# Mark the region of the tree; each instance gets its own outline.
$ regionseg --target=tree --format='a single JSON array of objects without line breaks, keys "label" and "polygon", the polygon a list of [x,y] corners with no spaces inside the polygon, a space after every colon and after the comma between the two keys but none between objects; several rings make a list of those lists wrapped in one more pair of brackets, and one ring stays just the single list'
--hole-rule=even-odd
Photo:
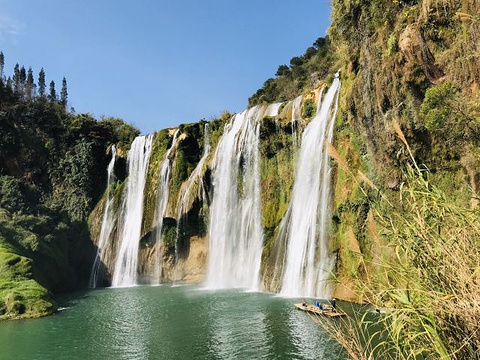
[{"label": "tree", "polygon": [[53,80],[50,82],[49,99],[49,100],[53,102],[57,100],[57,96],[55,88],[55,83]]},{"label": "tree", "polygon": [[317,49],[318,50],[325,46],[326,42],[326,39],[322,37],[319,38],[314,42],[313,47]]},{"label": "tree", "polygon": [[22,99],[25,97],[25,92],[27,76],[26,71],[24,66],[22,66],[19,73],[20,85],[20,95]]},{"label": "tree", "polygon": [[38,89],[40,97],[44,97],[45,95],[46,86],[45,77],[45,73],[43,68],[42,68],[39,73],[38,80]]},{"label": "tree", "polygon": [[303,59],[300,57],[294,57],[290,60],[290,64],[292,68],[294,67],[298,67],[302,65],[303,65]]},{"label": "tree", "polygon": [[65,77],[63,77],[62,82],[62,87],[60,95],[61,97],[61,101],[62,105],[66,107],[68,102],[68,95],[67,86],[67,82]]},{"label": "tree", "polygon": [[287,65],[280,65],[277,70],[276,75],[277,77],[281,76],[286,75],[289,73],[290,69]]},{"label": "tree", "polygon": [[303,56],[307,60],[312,58],[317,52],[317,50],[314,46],[308,48]]},{"label": "tree", "polygon": [[26,91],[26,96],[29,101],[35,97],[35,90],[36,86],[34,82],[33,72],[31,67],[29,67],[27,76]]},{"label": "tree", "polygon": [[18,62],[14,67],[13,83],[14,93],[17,95],[21,94],[20,93],[20,70]]},{"label": "tree", "polygon": [[3,75],[4,69],[4,57],[3,52],[0,52],[0,97],[3,97],[4,95],[4,79]]},{"label": "tree", "polygon": [[4,60],[5,61],[3,52],[0,52],[0,82],[3,82],[4,64]]}]

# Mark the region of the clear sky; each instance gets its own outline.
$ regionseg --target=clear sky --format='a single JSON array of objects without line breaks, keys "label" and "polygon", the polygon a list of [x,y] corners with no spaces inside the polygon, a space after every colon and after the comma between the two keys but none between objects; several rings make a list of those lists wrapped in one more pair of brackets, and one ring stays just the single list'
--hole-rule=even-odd
[{"label": "clear sky", "polygon": [[319,37],[325,35],[329,20],[329,0],[157,0],[35,0],[0,0],[0,49],[6,56],[6,74],[11,75],[15,62],[33,68],[36,80],[39,69],[44,66],[48,82],[54,80],[59,92],[62,76],[67,77],[70,103],[78,112],[88,112],[96,115],[116,116],[136,125],[144,133],[218,115],[224,110],[238,112],[246,108],[248,99],[269,77],[273,77],[279,64],[288,64],[291,57],[300,55]]}]

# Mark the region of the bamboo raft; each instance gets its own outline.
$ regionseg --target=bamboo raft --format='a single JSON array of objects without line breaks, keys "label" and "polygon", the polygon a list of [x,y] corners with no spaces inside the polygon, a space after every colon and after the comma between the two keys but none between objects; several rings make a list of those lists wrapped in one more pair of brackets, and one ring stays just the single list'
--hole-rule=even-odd
[{"label": "bamboo raft", "polygon": [[331,306],[326,306],[326,310],[321,310],[321,309],[313,305],[302,306],[301,302],[296,304],[294,304],[297,309],[311,313],[313,313],[319,315],[331,317],[339,317],[344,316],[347,314],[341,312],[335,311],[333,310]]}]

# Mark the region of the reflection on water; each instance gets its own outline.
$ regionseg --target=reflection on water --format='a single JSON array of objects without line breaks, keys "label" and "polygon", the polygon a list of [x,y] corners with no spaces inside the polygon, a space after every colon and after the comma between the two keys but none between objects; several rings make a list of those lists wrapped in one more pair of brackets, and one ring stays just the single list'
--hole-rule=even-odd
[{"label": "reflection on water", "polygon": [[319,336],[318,331],[318,325],[314,323],[313,319],[308,319],[311,321],[305,321],[305,313],[298,311],[291,311],[288,316],[288,328],[290,331],[290,337],[292,340],[294,347],[299,350],[298,356],[303,359],[320,359],[324,358],[324,352],[326,349],[326,343],[328,339],[324,336]]},{"label": "reflection on water", "polygon": [[312,320],[308,315],[293,308],[292,301],[261,293],[246,293],[239,290],[223,291],[205,291],[191,286],[181,287],[139,287],[90,291],[61,305],[69,308],[51,317],[33,320],[0,323],[0,359],[193,359],[341,359],[339,348]]},{"label": "reflection on water", "polygon": [[[209,308],[209,317],[211,320],[211,336],[210,342],[215,358],[222,359],[232,357],[258,358],[256,359],[267,358],[268,352],[265,317],[261,304],[256,300],[257,294],[238,293],[236,297],[232,297],[230,293],[219,301],[212,302]],[[244,305],[248,302],[248,306]]]},{"label": "reflection on water", "polygon": [[110,291],[114,294],[108,300],[112,300],[104,307],[110,318],[106,322],[107,327],[104,331],[111,340],[110,347],[111,345],[119,359],[146,359],[150,358],[148,343],[151,330],[147,309],[142,302],[141,293],[124,289],[117,291]]}]

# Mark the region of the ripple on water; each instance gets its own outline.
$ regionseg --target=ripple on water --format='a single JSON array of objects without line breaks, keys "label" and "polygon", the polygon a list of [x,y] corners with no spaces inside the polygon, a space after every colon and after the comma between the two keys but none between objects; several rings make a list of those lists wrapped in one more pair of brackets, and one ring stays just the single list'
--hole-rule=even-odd
[{"label": "ripple on water", "polygon": [[233,359],[340,359],[338,346],[329,341],[327,335],[305,314],[294,309],[291,301],[268,294],[246,292],[240,289],[221,291],[198,291],[198,287],[187,286],[175,287],[168,286],[156,287],[139,286],[134,288],[123,288],[96,290],[83,294],[61,305],[70,308],[54,316],[36,320],[0,323],[0,343],[3,359],[98,359]]}]

